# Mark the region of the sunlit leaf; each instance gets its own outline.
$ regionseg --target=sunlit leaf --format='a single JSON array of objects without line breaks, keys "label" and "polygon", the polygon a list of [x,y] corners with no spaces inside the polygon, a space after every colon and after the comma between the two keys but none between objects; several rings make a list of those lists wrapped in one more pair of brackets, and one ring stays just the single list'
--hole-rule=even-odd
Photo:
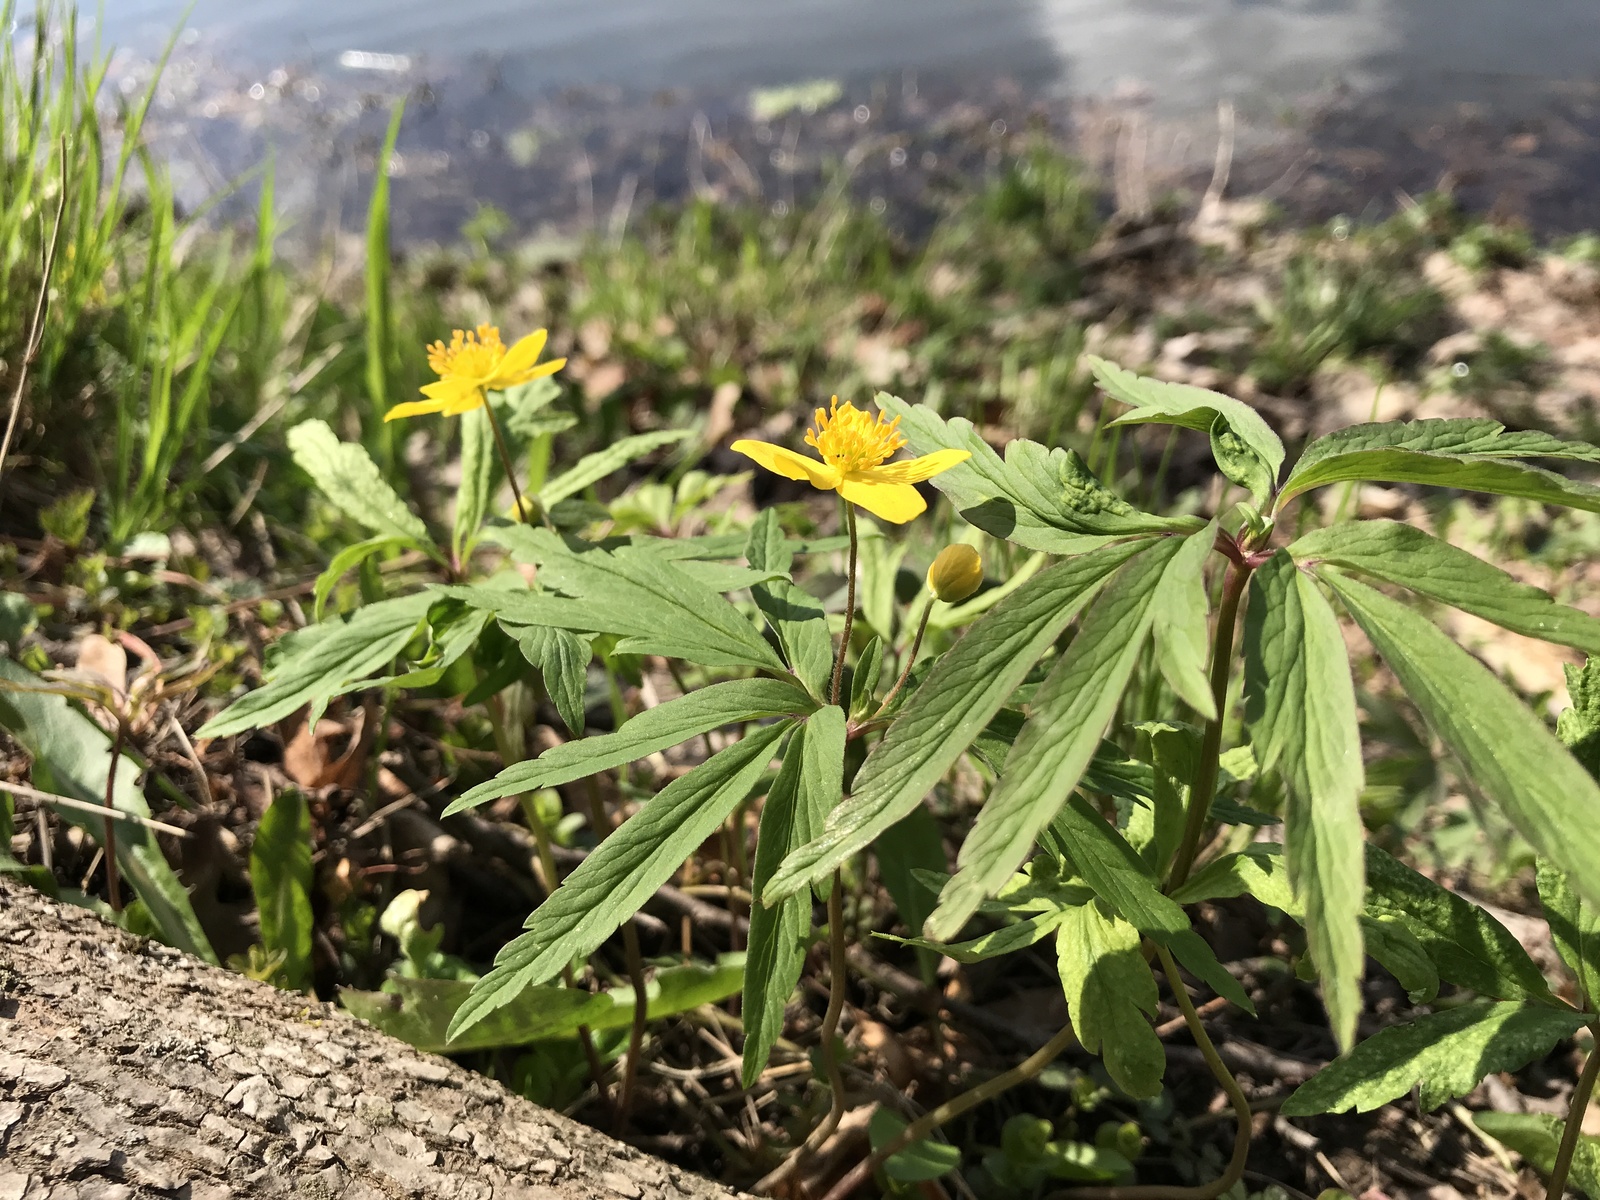
[{"label": "sunlit leaf", "polygon": [[1074,1031],[1086,1051],[1100,1054],[1112,1079],[1127,1095],[1140,1099],[1158,1094],[1165,1065],[1165,1051],[1147,1019],[1157,1012],[1158,992],[1154,976],[1140,952],[1140,935],[1132,925],[1102,910],[1096,901],[1065,912],[1057,933],[1058,967]]},{"label": "sunlit leaf", "polygon": [[266,950],[283,954],[282,969],[291,988],[304,989],[310,984],[313,925],[311,898],[312,876],[311,816],[304,796],[292,787],[279,794],[261,818],[250,853],[250,881],[257,903],[261,941]]}]

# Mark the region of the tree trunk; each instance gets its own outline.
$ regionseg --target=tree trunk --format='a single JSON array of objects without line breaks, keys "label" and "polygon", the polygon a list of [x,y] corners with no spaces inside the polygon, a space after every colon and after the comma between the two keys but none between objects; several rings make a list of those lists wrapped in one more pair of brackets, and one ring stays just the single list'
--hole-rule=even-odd
[{"label": "tree trunk", "polygon": [[212,967],[168,947],[141,940],[0,876],[0,1200],[295,1197],[574,1200],[734,1200],[734,1193],[513,1095],[501,1085],[385,1036],[336,1008]]}]

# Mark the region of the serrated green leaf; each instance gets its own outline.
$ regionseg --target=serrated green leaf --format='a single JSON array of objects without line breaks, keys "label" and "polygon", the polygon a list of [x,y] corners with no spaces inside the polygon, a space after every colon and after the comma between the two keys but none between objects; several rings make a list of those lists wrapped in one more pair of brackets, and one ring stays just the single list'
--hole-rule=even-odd
[{"label": "serrated green leaf", "polygon": [[1563,666],[1572,706],[1558,714],[1557,735],[1591,776],[1600,777],[1600,659],[1590,657],[1581,668],[1568,664]]},{"label": "serrated green leaf", "polygon": [[408,510],[361,444],[342,442],[324,420],[308,420],[290,429],[287,440],[292,456],[325,496],[349,517],[377,535],[399,539],[439,557],[422,520]]},{"label": "serrated green leaf", "polygon": [[592,953],[650,897],[758,784],[777,745],[794,723],[785,721],[751,730],[740,740],[669,784],[602,841],[527,920],[526,931],[500,950],[492,971],[474,986],[473,994],[452,1019],[449,1034],[456,1037],[529,986],[545,983],[575,958]]},{"label": "serrated green leaf", "polygon": [[[1564,1118],[1553,1114],[1481,1112],[1472,1114],[1473,1123],[1485,1134],[1509,1147],[1542,1173],[1548,1175],[1554,1166],[1565,1125]],[[1569,1186],[1575,1187],[1594,1200],[1600,1200],[1600,1138],[1580,1133],[1570,1163]]]},{"label": "serrated green leaf", "polygon": [[1131,924],[1103,910],[1096,901],[1064,912],[1057,934],[1058,967],[1073,1028],[1085,1050],[1100,1054],[1113,1081],[1129,1096],[1143,1099],[1158,1094],[1165,1065],[1165,1052],[1147,1018],[1157,1012],[1158,992],[1152,972],[1140,952],[1140,934]]},{"label": "serrated green leaf", "polygon": [[946,448],[967,450],[972,457],[932,478],[931,483],[948,497],[964,519],[979,529],[1027,548],[1053,554],[1080,554],[1117,537],[1168,532],[1191,532],[1202,524],[1196,518],[1163,518],[1140,512],[1098,481],[1075,452],[1047,448],[1024,439],[1009,441],[1003,461],[964,417],[946,421],[926,406],[909,404],[880,392],[875,401],[887,415],[900,417],[900,429],[912,450],[919,455]]},{"label": "serrated green leaf", "polygon": [[1100,386],[1109,396],[1135,409],[1114,421],[1114,425],[1149,423],[1170,424],[1210,433],[1220,417],[1245,449],[1258,459],[1269,475],[1269,489],[1284,461],[1285,452],[1280,439],[1255,410],[1237,399],[1206,389],[1142,377],[1095,356],[1085,358]]},{"label": "serrated green leaf", "polygon": [[[822,603],[791,582],[781,580],[753,585],[750,593],[779,641],[790,669],[819,701],[826,700],[832,667],[833,649]],[[752,570],[789,571],[794,551],[784,539],[774,509],[764,509],[753,524],[744,552]]]},{"label": "serrated green leaf", "polygon": [[876,930],[875,937],[950,958],[966,965],[1010,954],[1037,943],[1054,932],[1065,917],[1067,909],[1058,910],[1037,914],[963,942],[949,943],[921,937],[906,938]]},{"label": "serrated green leaf", "polygon": [[1243,488],[1249,493],[1252,505],[1259,510],[1265,507],[1271,496],[1276,480],[1276,470],[1235,431],[1226,418],[1220,412],[1210,426],[1209,437],[1213,458],[1224,477]]},{"label": "serrated green leaf", "polygon": [[291,989],[305,990],[311,981],[313,918],[311,900],[312,870],[311,819],[308,805],[299,790],[287,789],[275,799],[261,818],[250,853],[250,880],[257,904],[261,942],[267,951],[283,953],[283,971]]},{"label": "serrated green leaf", "polygon": [[1406,587],[1419,594],[1473,614],[1519,634],[1600,654],[1600,620],[1557,602],[1545,591],[1522,582],[1471,554],[1410,525],[1391,521],[1371,520],[1331,526],[1309,534],[1288,547],[1288,551],[1301,565],[1325,562]]},{"label": "serrated green leaf", "polygon": [[584,705],[588,666],[592,656],[591,644],[567,630],[543,626],[519,626],[512,629],[523,656],[540,671],[545,689],[566,727],[575,735],[581,735],[585,727],[585,709]]},{"label": "serrated green leaf", "polygon": [[1589,900],[1600,903],[1600,843],[1592,834],[1600,825],[1600,788],[1542,722],[1491,671],[1445,636],[1432,622],[1390,598],[1332,570],[1318,572],[1341,598],[1432,728],[1451,749],[1478,788],[1495,802],[1535,849],[1569,874],[1571,884]]},{"label": "serrated green leaf", "polygon": [[1437,997],[1440,984],[1438,970],[1420,942],[1404,922],[1392,917],[1379,917],[1362,916],[1361,923],[1366,952],[1393,975],[1408,994],[1408,998],[1412,1004],[1429,1004]]},{"label": "serrated green leaf", "polygon": [[[785,856],[814,837],[841,794],[846,725],[844,714],[836,705],[819,709],[797,727],[784,753],[783,763],[762,807],[751,883],[752,893],[758,896]],[[773,1045],[782,1033],[785,1007],[798,984],[812,927],[811,895],[799,892],[770,907],[759,903],[752,906],[741,1015],[744,1023],[743,1079],[748,1088],[765,1068]]]},{"label": "serrated green leaf", "polygon": [[1403,924],[1420,942],[1436,966],[1440,979],[1484,996],[1508,1000],[1528,999],[1546,1003],[1555,1003],[1542,973],[1511,932],[1483,908],[1431,881],[1370,843],[1366,848],[1367,882],[1366,914],[1380,920],[1391,919]]},{"label": "serrated green leaf", "polygon": [[460,482],[458,486],[452,533],[452,553],[456,562],[464,562],[477,538],[490,505],[496,482],[497,457],[488,412],[481,408],[463,414],[460,420]]},{"label": "serrated green leaf", "polygon": [[856,776],[855,790],[830,817],[821,836],[789,857],[761,896],[769,904],[826,877],[843,861],[866,847],[920,803],[1012,695],[1033,666],[1116,568],[1146,547],[1142,544],[1107,546],[1043,571],[976,623],[935,664],[924,683],[913,694]]},{"label": "serrated green leaf", "polygon": [[1481,1001],[1422,1017],[1410,1023],[1386,1029],[1364,1041],[1297,1089],[1282,1105],[1284,1116],[1371,1111],[1420,1087],[1419,1105],[1425,1112],[1471,1091],[1487,1074],[1516,1070],[1547,1054],[1559,1041],[1572,1035],[1587,1022],[1584,1014],[1507,1002]]},{"label": "serrated green leaf", "polygon": [[1540,899],[1556,949],[1579,983],[1579,1007],[1591,1011],[1600,995],[1600,909],[1586,900],[1569,886],[1563,873],[1543,858],[1538,861],[1537,880]]},{"label": "serrated green leaf", "polygon": [[346,546],[334,555],[329,564],[316,579],[313,591],[313,621],[321,622],[326,601],[343,576],[368,558],[391,549],[410,544],[408,540],[385,536],[377,536]]},{"label": "serrated green leaf", "polygon": [[572,468],[546,483],[537,493],[537,502],[546,511],[561,501],[575,495],[624,466],[662,446],[680,442],[694,435],[692,430],[662,430],[626,437],[580,459]]},{"label": "serrated green leaf", "polygon": [[333,620],[290,634],[279,643],[279,651],[261,687],[240,698],[197,731],[196,738],[220,737],[271,724],[307,705],[324,705],[332,698],[368,685],[372,676],[396,658],[416,634],[436,598],[425,592],[366,605],[345,621]]},{"label": "serrated green leaf", "polygon": [[1303,908],[1310,949],[1321,974],[1323,998],[1338,1045],[1347,1050],[1353,1042],[1360,1009],[1364,953],[1359,919],[1363,905],[1363,829],[1358,805],[1364,777],[1354,692],[1345,646],[1334,610],[1286,552],[1280,550],[1253,574],[1245,626],[1245,717],[1258,763],[1263,770],[1278,767],[1288,789],[1285,835],[1290,883]]},{"label": "serrated green leaf", "polygon": [[[111,740],[103,730],[60,695],[37,690],[43,683],[36,675],[0,657],[0,685],[0,721],[30,757],[33,781],[43,791],[99,805],[105,802],[108,776],[112,769]],[[117,861],[123,876],[146,907],[163,941],[215,965],[218,960],[192,907],[187,891],[169,866],[153,832],[143,825],[119,823],[116,831]],[[117,756],[111,803],[120,811],[147,818],[152,814],[138,785],[139,767],[125,755]],[[105,821],[77,808],[58,808],[58,818],[84,831],[98,843],[104,836]]]},{"label": "serrated green leaf", "polygon": [[1039,833],[1051,822],[1081,778],[1116,711],[1126,684],[1139,660],[1152,625],[1157,584],[1184,542],[1174,538],[1160,541],[1119,570],[1089,612],[1075,637],[1032,701],[1032,713],[1006,761],[1005,771],[978,815],[959,852],[957,873],[946,887],[924,933],[941,941],[955,935],[981,902],[1001,888],[1030,852]]},{"label": "serrated green leaf", "polygon": [[[937,1179],[959,1166],[962,1154],[958,1147],[928,1139],[917,1139],[884,1162],[884,1173],[892,1180],[902,1183],[916,1183]],[[904,1131],[908,1123],[886,1107],[880,1105],[874,1112],[869,1123],[869,1140],[874,1150],[879,1150]]]},{"label": "serrated green leaf", "polygon": [[1182,905],[1249,894],[1269,906],[1280,910],[1300,921],[1302,910],[1289,885],[1287,871],[1282,860],[1282,847],[1271,843],[1254,843],[1241,852],[1221,856],[1207,864],[1171,893],[1171,899]]},{"label": "serrated green leaf", "polygon": [[637,714],[612,733],[582,738],[553,747],[534,759],[516,763],[454,800],[444,812],[448,816],[500,797],[558,785],[630,763],[724,725],[778,716],[804,715],[815,708],[814,702],[793,683],[780,680],[752,679],[711,684]]},{"label": "serrated green leaf", "polygon": [[1490,418],[1452,418],[1379,423],[1364,423],[1336,430],[1313,441],[1303,450],[1290,479],[1335,457],[1384,449],[1396,449],[1430,453],[1501,458],[1544,457],[1600,462],[1600,449],[1583,442],[1565,441],[1537,431],[1506,433],[1503,424]]},{"label": "serrated green leaf", "polygon": [[1214,545],[1218,524],[1215,520],[1209,526],[1185,539],[1182,548],[1175,554],[1157,586],[1154,614],[1156,661],[1169,686],[1206,721],[1215,717],[1215,705],[1207,670],[1209,643],[1207,622],[1209,611],[1203,569]]},{"label": "serrated green leaf", "polygon": [[881,674],[884,654],[882,639],[874,635],[860,654],[853,670],[849,702],[849,710],[852,715],[869,715],[876,706],[874,701]]}]

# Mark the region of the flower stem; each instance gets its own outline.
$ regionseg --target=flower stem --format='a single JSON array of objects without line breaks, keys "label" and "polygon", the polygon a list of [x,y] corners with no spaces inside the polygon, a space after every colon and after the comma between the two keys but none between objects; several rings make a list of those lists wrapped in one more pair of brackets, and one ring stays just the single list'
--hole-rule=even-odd
[{"label": "flower stem", "polygon": [[1248,1099],[1235,1078],[1222,1061],[1195,1008],[1169,951],[1158,945],[1154,948],[1188,1028],[1210,1069],[1228,1097],[1237,1118],[1237,1129],[1233,1152],[1224,1174],[1209,1184],[1194,1186],[1141,1185],[1073,1188],[1057,1194],[1075,1200],[1215,1200],[1233,1188],[1243,1176],[1248,1159],[1252,1136],[1252,1112]]},{"label": "flower stem", "polygon": [[914,1142],[930,1136],[941,1126],[1009,1089],[1034,1079],[1076,1040],[1070,1024],[1061,1029],[1047,1044],[1017,1066],[962,1093],[913,1121],[891,1140],[862,1160],[827,1193],[823,1200],[844,1200],[887,1160]]},{"label": "flower stem", "polygon": [[[113,912],[121,912],[123,908],[118,867],[115,822],[109,817],[104,821],[103,847],[106,863],[108,903]],[[116,726],[109,762],[104,802],[106,810],[115,811],[115,784],[126,727],[121,714],[112,711]]]},{"label": "flower stem", "polygon": [[1214,637],[1210,675],[1215,712],[1204,728],[1199,766],[1192,784],[1185,829],[1174,860],[1168,883],[1168,891],[1174,890],[1187,880],[1199,850],[1218,780],[1221,743],[1237,619],[1250,569],[1237,560],[1228,566]]},{"label": "flower stem", "polygon": [[517,509],[519,520],[529,524],[533,524],[533,515],[524,502],[508,446],[493,408],[493,404],[485,397],[484,408],[498,451],[499,455],[513,494]]},{"label": "flower stem", "polygon": [[[614,1111],[614,1128],[618,1137],[626,1132],[631,1115],[647,1021],[648,1001],[644,967],[636,928],[631,919],[623,923],[622,930],[627,971],[634,994],[634,1007],[628,1047],[622,1073],[619,1098]],[[592,825],[595,835],[602,839],[610,835],[614,828],[593,776],[587,779],[587,789]]]},{"label": "flower stem", "polygon": [[1552,1168],[1546,1193],[1547,1200],[1559,1200],[1564,1193],[1578,1139],[1600,1067],[1600,1021],[1590,1027],[1595,1040],[1572,1096],[1562,1136]]},{"label": "flower stem", "polygon": [[844,666],[851,639],[856,599],[856,579],[858,563],[858,540],[856,520],[853,505],[845,503],[849,544],[847,587],[847,603],[844,625],[832,676],[830,702],[835,706],[840,705]]},{"label": "flower stem", "polygon": [[928,626],[934,601],[931,597],[924,610],[915,637],[907,655],[900,675],[875,713],[874,718],[883,715],[904,686],[912,669]]}]

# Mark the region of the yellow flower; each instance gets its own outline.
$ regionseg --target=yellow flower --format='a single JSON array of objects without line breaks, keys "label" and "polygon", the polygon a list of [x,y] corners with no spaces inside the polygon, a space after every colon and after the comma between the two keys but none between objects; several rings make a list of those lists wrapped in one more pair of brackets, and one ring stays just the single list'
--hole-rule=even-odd
[{"label": "yellow flower", "polygon": [[509,350],[504,346],[497,327],[481,324],[475,332],[455,330],[449,345],[439,340],[428,347],[429,365],[441,378],[421,389],[427,399],[397,404],[386,414],[385,421],[421,414],[440,413],[454,417],[484,406],[488,391],[500,391],[559,371],[567,361],[563,358],[541,363],[537,361],[547,341],[547,331],[541,328],[517,341]]},{"label": "yellow flower", "polygon": [[925,511],[926,504],[913,485],[969,459],[969,451],[948,449],[902,462],[886,463],[906,442],[898,430],[899,418],[889,421],[856,408],[849,401],[841,405],[835,395],[830,410],[815,409],[815,426],[808,430],[804,441],[818,451],[821,462],[770,443],[746,439],[734,442],[732,449],[751,458],[764,468],[792,479],[807,481],[820,490],[837,490],[843,499],[890,523],[906,523]]},{"label": "yellow flower", "polygon": [[936,557],[927,574],[927,583],[936,598],[947,603],[957,603],[972,596],[983,583],[983,571],[981,557],[976,549],[967,544],[952,544],[943,549]]}]

